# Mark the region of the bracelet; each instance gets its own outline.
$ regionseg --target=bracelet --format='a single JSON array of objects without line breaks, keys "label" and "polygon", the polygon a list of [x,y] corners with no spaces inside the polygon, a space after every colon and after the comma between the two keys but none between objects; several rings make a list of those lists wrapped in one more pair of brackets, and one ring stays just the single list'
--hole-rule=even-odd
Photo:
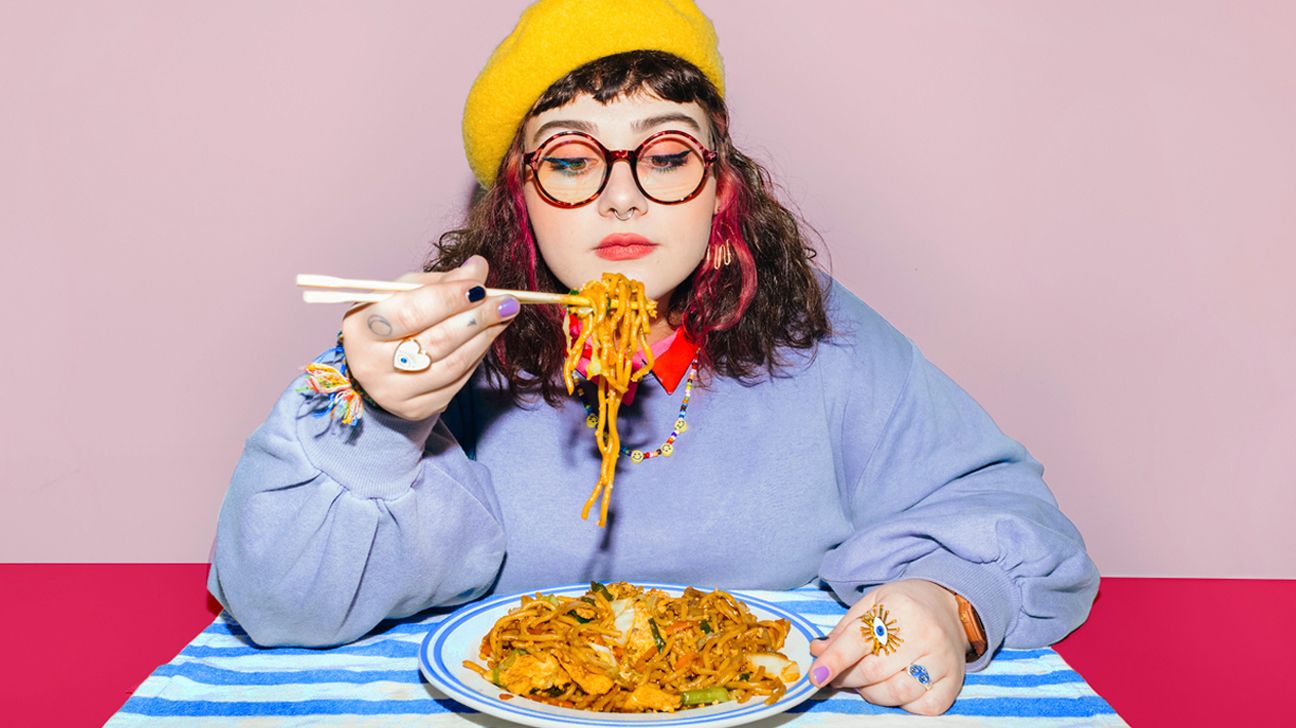
[{"label": "bracelet", "polygon": [[339,330],[334,351],[341,359],[341,371],[347,378],[353,391],[359,394],[363,402],[372,407],[381,411],[386,411],[370,397],[357,380],[351,375],[350,371],[345,362],[345,351],[343,345],[343,333]]},{"label": "bracelet", "polygon": [[303,369],[307,376],[302,385],[295,390],[309,398],[315,398],[320,401],[313,414],[319,418],[326,415],[340,419],[342,425],[352,427],[358,426],[363,417],[366,403],[382,412],[381,407],[369,397],[351,375],[346,363],[342,332],[339,331],[335,346],[321,354]]}]

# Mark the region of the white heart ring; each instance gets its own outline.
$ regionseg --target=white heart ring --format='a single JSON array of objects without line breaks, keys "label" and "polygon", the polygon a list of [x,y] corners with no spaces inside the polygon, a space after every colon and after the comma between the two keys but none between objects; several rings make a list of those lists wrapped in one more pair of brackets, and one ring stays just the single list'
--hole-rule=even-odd
[{"label": "white heart ring", "polygon": [[394,354],[393,363],[394,368],[401,371],[418,372],[424,371],[430,366],[431,360],[429,356],[423,352],[418,341],[412,338],[408,338],[401,341]]}]

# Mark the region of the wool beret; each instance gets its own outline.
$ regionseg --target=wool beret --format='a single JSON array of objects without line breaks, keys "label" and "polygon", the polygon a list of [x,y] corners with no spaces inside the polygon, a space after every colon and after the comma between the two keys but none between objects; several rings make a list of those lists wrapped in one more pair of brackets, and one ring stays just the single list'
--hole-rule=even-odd
[{"label": "wool beret", "polygon": [[636,50],[658,50],[676,55],[698,67],[723,95],[723,66],[713,25],[691,0],[538,0],[523,12],[514,30],[497,46],[472,86],[464,107],[463,132],[466,156],[476,178],[486,188],[493,184],[498,167],[519,127],[532,105],[553,83],[584,64],[603,57]]}]

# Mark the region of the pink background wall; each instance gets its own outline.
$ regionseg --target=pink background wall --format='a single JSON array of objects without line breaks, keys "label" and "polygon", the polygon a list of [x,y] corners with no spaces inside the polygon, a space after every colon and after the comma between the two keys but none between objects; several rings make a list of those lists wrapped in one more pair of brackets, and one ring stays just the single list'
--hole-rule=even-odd
[{"label": "pink background wall", "polygon": [[[1046,478],[1109,575],[1295,577],[1296,299],[1290,284],[1296,259],[1296,48],[1290,41],[1296,6],[1284,2],[966,3],[797,2],[702,1],[719,28],[739,145],[764,160],[828,243],[836,275],[913,339],[1047,465]],[[524,4],[516,0],[481,3],[29,2],[0,21],[0,217],[7,305],[0,314],[4,402],[0,436],[0,561],[201,561],[207,557],[220,501],[243,444],[298,368],[331,342],[341,309],[303,305],[291,281],[297,271],[389,278],[418,266],[429,240],[458,220],[472,184],[458,136],[461,104],[475,74]]]}]

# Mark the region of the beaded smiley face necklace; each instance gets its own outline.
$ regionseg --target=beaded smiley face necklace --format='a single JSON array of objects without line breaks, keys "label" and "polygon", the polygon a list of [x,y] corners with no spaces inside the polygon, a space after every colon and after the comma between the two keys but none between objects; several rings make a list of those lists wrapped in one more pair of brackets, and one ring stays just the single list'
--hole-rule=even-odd
[{"label": "beaded smiley face necklace", "polygon": [[[693,387],[698,375],[699,357],[695,356],[691,364],[685,387],[683,399],[671,433],[661,445],[652,450],[629,449],[623,445],[620,449],[620,454],[629,457],[632,463],[639,463],[655,457],[670,457],[674,451],[674,443],[688,428],[686,414]],[[576,391],[587,413],[586,424],[588,428],[597,428],[599,424],[599,417],[593,406],[588,403],[583,387],[583,382],[577,382]]]}]

